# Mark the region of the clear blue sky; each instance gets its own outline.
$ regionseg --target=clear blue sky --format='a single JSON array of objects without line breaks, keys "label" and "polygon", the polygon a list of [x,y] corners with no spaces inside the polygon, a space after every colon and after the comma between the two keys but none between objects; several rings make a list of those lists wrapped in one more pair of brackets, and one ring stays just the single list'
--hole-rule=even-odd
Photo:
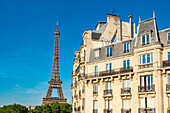
[{"label": "clear blue sky", "polygon": [[94,0],[96,1],[88,0],[84,1],[80,0],[0,0],[0,105],[17,103],[25,105],[41,105],[42,99],[45,95],[48,88],[48,81],[50,80],[53,56],[54,42],[54,32],[56,28],[56,21],[59,20],[60,40],[60,57],[61,79],[64,83],[62,84],[65,96],[68,100],[69,103],[71,103],[71,99],[72,67],[72,63],[74,56],[74,52],[79,49],[82,38],[83,31],[86,30],[95,29],[96,21],[106,21],[106,17],[108,13],[112,13],[114,9],[116,14],[120,15],[121,20],[128,21],[128,14],[134,14],[133,21],[137,24],[139,15],[143,19],[141,20],[147,19],[152,17],[152,12],[156,10],[157,23],[160,30],[166,26],[170,27],[170,16],[169,14],[170,10],[169,6],[170,2],[169,0],[144,0],[140,1],[134,0]]}]

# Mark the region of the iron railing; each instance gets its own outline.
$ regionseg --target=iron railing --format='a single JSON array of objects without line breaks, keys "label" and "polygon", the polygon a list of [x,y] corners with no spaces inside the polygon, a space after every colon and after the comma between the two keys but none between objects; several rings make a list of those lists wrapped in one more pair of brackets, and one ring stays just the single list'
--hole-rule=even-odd
[{"label": "iron railing", "polygon": [[150,92],[155,91],[155,85],[151,85],[147,86],[138,86],[138,92]]},{"label": "iron railing", "polygon": [[121,113],[131,113],[131,109],[121,109]]},{"label": "iron railing", "polygon": [[170,91],[170,84],[166,84],[166,91]]},{"label": "iron railing", "polygon": [[140,69],[153,67],[153,64],[146,64],[142,65],[139,65],[139,67]]},{"label": "iron railing", "polygon": [[112,90],[111,89],[109,90],[104,90],[104,95],[112,95]]},{"label": "iron railing", "polygon": [[163,67],[167,67],[170,66],[170,60],[167,60],[163,61]]},{"label": "iron railing", "polygon": [[121,94],[130,94],[131,92],[131,88],[129,87],[125,88],[121,88]]},{"label": "iron railing", "polygon": [[93,91],[93,95],[97,95],[99,93],[97,91]]},{"label": "iron railing", "polygon": [[139,108],[139,113],[155,113],[155,108]]},{"label": "iron railing", "polygon": [[104,113],[112,113],[112,109],[104,109]]},{"label": "iron railing", "polygon": [[93,109],[93,113],[98,113],[98,110],[97,109]]},{"label": "iron railing", "polygon": [[111,75],[121,74],[124,73],[133,72],[133,67],[128,67],[124,68],[119,68],[111,70],[105,71],[100,71],[96,73],[98,74],[92,73],[86,74],[85,77],[86,79],[90,78],[101,77]]}]

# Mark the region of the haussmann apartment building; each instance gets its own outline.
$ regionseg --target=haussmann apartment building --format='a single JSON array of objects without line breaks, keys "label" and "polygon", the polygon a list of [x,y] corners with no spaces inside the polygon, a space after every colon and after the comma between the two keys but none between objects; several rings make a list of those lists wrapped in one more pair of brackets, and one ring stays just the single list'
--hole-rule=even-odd
[{"label": "haussmann apartment building", "polygon": [[155,15],[155,12],[153,12],[153,17],[149,19],[145,20],[141,20],[141,17],[139,17],[139,22],[137,26],[132,21],[133,15],[129,15],[129,22],[127,22],[120,20],[120,16],[111,14],[107,14],[107,21],[98,22],[96,26],[96,30],[92,30],[84,31],[83,36],[83,40],[78,51],[75,52],[75,58],[73,61],[73,71],[72,73],[73,83],[71,87],[72,91],[72,103],[73,113],[169,113],[170,107],[170,28],[168,28],[158,31]]}]

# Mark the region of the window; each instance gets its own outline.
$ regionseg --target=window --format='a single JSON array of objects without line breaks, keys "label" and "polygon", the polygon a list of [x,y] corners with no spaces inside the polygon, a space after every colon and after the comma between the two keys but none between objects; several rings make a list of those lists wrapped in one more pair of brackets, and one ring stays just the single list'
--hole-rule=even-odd
[{"label": "window", "polygon": [[170,85],[170,74],[168,74],[168,85]]},{"label": "window", "polygon": [[130,51],[130,42],[126,42],[128,43],[124,43],[124,53],[126,53]]},{"label": "window", "polygon": [[123,63],[123,68],[130,67],[130,60],[124,60]]},{"label": "window", "polygon": [[97,110],[98,106],[97,104],[97,100],[94,100],[93,103],[93,109],[96,110]]},{"label": "window", "polygon": [[94,94],[97,94],[98,92],[98,87],[97,83],[94,84],[94,88],[93,91],[94,89]]},{"label": "window", "polygon": [[148,91],[153,90],[152,85],[153,87],[153,75],[149,75],[151,76],[140,76],[140,91]]},{"label": "window", "polygon": [[168,97],[168,107],[170,107],[170,97]]},{"label": "window", "polygon": [[95,66],[95,77],[99,76],[98,75],[98,66]]},{"label": "window", "polygon": [[114,35],[111,41],[112,42],[116,43],[115,42],[117,41],[117,37],[118,36]]},{"label": "window", "polygon": [[143,35],[142,38],[142,45],[146,45],[150,43],[150,35],[148,33],[147,35]]},{"label": "window", "polygon": [[123,99],[123,109],[130,109],[131,107],[131,103],[129,99],[125,99],[124,101]]},{"label": "window", "polygon": [[166,53],[168,54],[168,60],[170,60],[170,52]]},{"label": "window", "polygon": [[94,50],[95,55],[95,59],[98,59],[99,57],[99,49],[95,49],[97,50]]},{"label": "window", "polygon": [[154,108],[154,98],[148,97],[143,97],[145,98],[140,98],[140,108]]},{"label": "window", "polygon": [[151,63],[153,62],[153,53],[149,53],[151,54],[141,55],[140,56],[140,64]]},{"label": "window", "polygon": [[105,109],[107,110],[111,110],[112,108],[112,101],[110,100],[106,100],[105,103]]},{"label": "window", "polygon": [[111,90],[111,81],[107,82],[106,83],[106,88],[105,86],[106,90]]},{"label": "window", "polygon": [[129,88],[130,86],[130,80],[129,79],[125,79],[124,81],[123,79],[123,88]]},{"label": "window", "polygon": [[170,40],[170,31],[168,34],[168,40]]},{"label": "window", "polygon": [[112,55],[112,47],[108,47],[107,50],[107,57],[113,56]]},{"label": "window", "polygon": [[109,71],[110,70],[111,72],[112,68],[112,63],[108,63],[110,64],[106,64],[106,71]]}]

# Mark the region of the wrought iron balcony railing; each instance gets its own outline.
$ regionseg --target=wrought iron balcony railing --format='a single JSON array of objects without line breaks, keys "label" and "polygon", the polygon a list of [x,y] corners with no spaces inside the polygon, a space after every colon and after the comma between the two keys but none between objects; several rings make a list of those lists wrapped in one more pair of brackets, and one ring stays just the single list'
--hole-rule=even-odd
[{"label": "wrought iron balcony railing", "polygon": [[167,67],[170,66],[170,60],[167,60],[163,61],[163,67]]},{"label": "wrought iron balcony railing", "polygon": [[166,91],[170,91],[170,84],[166,84]]},{"label": "wrought iron balcony railing", "polygon": [[155,85],[151,85],[147,86],[138,86],[138,92],[151,92],[155,91]]},{"label": "wrought iron balcony railing", "polygon": [[121,113],[131,113],[131,109],[121,109]]},{"label": "wrought iron balcony railing", "polygon": [[98,110],[97,109],[93,109],[93,113],[98,113]]},{"label": "wrought iron balcony railing", "polygon": [[104,113],[112,113],[112,109],[104,109]]},{"label": "wrought iron balcony railing", "polygon": [[121,94],[130,94],[131,92],[131,88],[129,87],[125,88],[121,88]]},{"label": "wrought iron balcony railing", "polygon": [[99,93],[97,91],[93,91],[93,95],[97,95]]},{"label": "wrought iron balcony railing", "polygon": [[139,113],[155,113],[155,108],[139,108]]},{"label": "wrought iron balcony railing", "polygon": [[104,90],[104,95],[112,95],[112,90],[111,89],[109,90]]},{"label": "wrought iron balcony railing", "polygon": [[74,95],[74,98],[78,98],[78,95]]},{"label": "wrought iron balcony railing", "polygon": [[121,74],[124,73],[133,72],[133,67],[127,67],[125,68],[119,68],[111,70],[105,71],[100,71],[96,73],[90,73],[85,75],[86,80],[87,79],[90,78],[101,77],[111,75]]}]

